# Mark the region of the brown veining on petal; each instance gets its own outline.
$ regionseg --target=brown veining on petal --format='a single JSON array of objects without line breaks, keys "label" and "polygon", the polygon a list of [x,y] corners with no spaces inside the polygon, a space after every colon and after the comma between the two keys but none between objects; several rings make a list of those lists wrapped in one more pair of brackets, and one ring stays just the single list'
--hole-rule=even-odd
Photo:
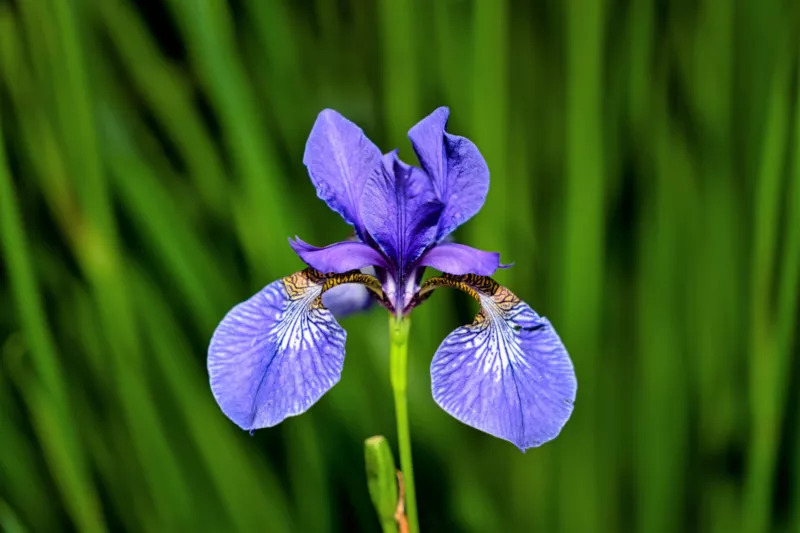
[{"label": "brown veining on petal", "polygon": [[339,285],[350,283],[362,284],[369,290],[382,302],[385,298],[380,283],[376,277],[355,270],[340,274],[325,274],[310,267],[282,279],[284,286],[290,299],[295,300],[308,296],[308,291],[313,289],[317,293],[310,306],[315,309],[323,307],[321,296],[325,292]]},{"label": "brown veining on petal", "polygon": [[427,280],[422,284],[414,303],[414,307],[426,299],[436,288],[444,286],[454,287],[468,294],[481,305],[481,310],[476,316],[473,324],[477,325],[487,321],[487,304],[496,307],[499,312],[503,314],[512,310],[512,308],[520,302],[519,298],[507,288],[502,286],[489,277],[470,274],[457,276],[444,273],[442,276],[434,277]]},{"label": "brown veining on petal", "polygon": [[363,285],[374,293],[379,295],[382,294],[381,285],[377,278],[371,275],[363,273],[359,271],[351,271],[341,274],[336,274],[328,276],[323,285],[322,292],[329,290],[334,287],[342,284],[351,283],[357,283]]},{"label": "brown veining on petal", "polygon": [[357,283],[366,287],[377,299],[381,303],[386,301],[380,282],[375,276],[365,274],[358,270],[354,270],[341,274],[333,274],[328,276],[323,285],[320,295],[315,302],[315,304],[322,306],[321,297],[322,293],[339,285],[350,283]]},{"label": "brown veining on petal", "polygon": [[290,299],[295,300],[299,299],[305,296],[308,290],[322,285],[326,278],[324,274],[312,268],[307,268],[282,279],[286,291]]}]

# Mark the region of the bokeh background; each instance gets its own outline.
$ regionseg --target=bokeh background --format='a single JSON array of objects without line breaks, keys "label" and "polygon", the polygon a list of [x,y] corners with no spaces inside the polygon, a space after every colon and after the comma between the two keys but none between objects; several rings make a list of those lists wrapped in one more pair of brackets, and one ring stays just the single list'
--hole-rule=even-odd
[{"label": "bokeh background", "polygon": [[350,229],[316,197],[302,163],[304,143],[318,111],[331,106],[358,123],[379,146],[414,161],[405,132],[439,104],[452,107],[450,131],[473,138],[489,163],[493,180],[484,210],[457,233],[460,242],[499,252],[516,266],[495,276],[553,322],[572,354],[580,384],[574,415],[557,440],[522,454],[511,445],[462,425],[435,406],[430,394],[429,362],[441,339],[477,311],[465,296],[443,290],[412,314],[410,407],[422,529],[429,532],[787,532],[800,530],[800,368],[797,337],[800,270],[800,3],[793,0],[577,0],[528,3],[505,0],[231,0],[13,0],[0,0],[0,274],[0,528],[4,531],[230,531],[315,532],[378,531],[365,484],[362,442],[378,432],[396,442],[388,372],[386,313],[380,309],[342,321],[349,334],[344,378],[307,414],[250,437],[222,416],[208,388],[204,356],[213,328],[228,309],[272,280],[303,268],[286,243],[290,235],[321,245],[346,238]]}]

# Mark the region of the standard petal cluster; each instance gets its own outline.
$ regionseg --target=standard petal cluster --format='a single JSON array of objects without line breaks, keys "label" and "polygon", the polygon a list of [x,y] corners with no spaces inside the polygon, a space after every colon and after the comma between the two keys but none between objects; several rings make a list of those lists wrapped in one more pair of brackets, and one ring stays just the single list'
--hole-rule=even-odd
[{"label": "standard petal cluster", "polygon": [[[419,167],[400,161],[396,150],[383,154],[356,125],[333,110],[321,111],[311,131],[303,160],[319,196],[353,228],[351,239],[318,248],[296,237],[289,244],[310,268],[274,282],[227,314],[215,331],[209,348],[208,365],[212,390],[224,413],[242,428],[251,430],[274,425],[286,418],[304,412],[338,381],[344,360],[345,332],[334,318],[365,309],[374,301],[399,317],[408,314],[438,287],[447,286],[464,290],[480,303],[482,309],[472,324],[458,328],[446,338],[433,357],[431,372],[434,399],[443,409],[462,422],[513,443],[523,450],[555,438],[570,416],[577,386],[571,359],[551,324],[509,291],[489,278],[501,266],[499,254],[451,242],[449,235],[481,209],[489,189],[489,170],[477,147],[468,139],[446,132],[449,110],[442,106],[409,130],[409,138],[419,161]],[[426,267],[444,273],[421,284]]]},{"label": "standard petal cluster", "polygon": [[485,200],[489,185],[488,167],[476,146],[470,140],[444,131],[450,112],[442,106],[409,130],[409,137],[420,163],[420,168],[399,160],[396,149],[383,155],[358,126],[330,109],[321,112],[311,132],[303,159],[320,198],[354,227],[356,242],[348,241],[319,248],[309,245],[298,238],[290,243],[303,261],[321,272],[340,273],[373,266],[387,296],[384,303],[390,311],[399,315],[408,313],[423,269],[430,267],[452,274],[476,273],[491,276],[500,266],[499,255],[444,241],[453,231],[479,211]]}]

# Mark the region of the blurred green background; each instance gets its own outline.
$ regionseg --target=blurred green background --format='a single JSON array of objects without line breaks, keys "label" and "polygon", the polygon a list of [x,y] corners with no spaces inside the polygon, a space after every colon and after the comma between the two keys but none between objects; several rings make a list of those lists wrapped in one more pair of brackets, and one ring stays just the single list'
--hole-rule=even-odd
[{"label": "blurred green background", "polygon": [[452,109],[450,131],[473,138],[489,163],[493,178],[486,207],[456,235],[461,242],[499,252],[516,266],[496,276],[555,324],[574,360],[580,386],[574,415],[557,440],[524,454],[447,416],[431,399],[428,366],[441,339],[477,312],[465,296],[443,290],[413,314],[409,399],[422,530],[429,532],[800,532],[800,380],[797,309],[800,295],[800,4],[794,0],[578,0],[529,3],[504,0],[235,0],[176,0],[134,3],[129,0],[0,0],[0,303],[0,528],[4,531],[222,531],[327,532],[379,530],[366,487],[361,442],[377,432],[396,439],[388,376],[386,312],[378,310],[342,321],[349,334],[344,378],[307,414],[250,437],[222,416],[208,388],[204,356],[212,331],[225,312],[269,282],[303,268],[286,243],[295,234],[318,246],[343,239],[350,229],[316,197],[301,161],[305,140],[318,111],[331,106],[358,123],[378,145],[414,161],[405,131],[440,104]]}]

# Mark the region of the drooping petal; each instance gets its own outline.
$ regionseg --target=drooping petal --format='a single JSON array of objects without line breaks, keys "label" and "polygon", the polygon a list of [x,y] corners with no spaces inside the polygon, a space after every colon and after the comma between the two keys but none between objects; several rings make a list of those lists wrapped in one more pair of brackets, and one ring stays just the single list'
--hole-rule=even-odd
[{"label": "drooping petal", "polygon": [[308,169],[312,182],[316,188],[318,196],[355,228],[359,236],[363,238],[363,224],[359,212],[360,199],[365,185],[370,175],[380,164],[381,152],[364,134],[359,127],[335,111],[326,108],[318,116],[307,141],[303,162]]},{"label": "drooping petal", "polygon": [[361,200],[361,211],[366,229],[387,256],[402,274],[435,240],[436,228],[443,205],[437,200],[428,180],[423,172],[400,161],[397,156],[397,152],[393,151],[384,156],[380,171],[373,174],[368,183]]},{"label": "drooping petal", "polygon": [[358,241],[344,241],[321,248],[313,246],[296,237],[295,240],[289,240],[291,246],[301,259],[310,266],[322,272],[329,273],[342,273],[371,266],[387,267],[388,263],[382,254],[368,245]]},{"label": "drooping petal", "polygon": [[443,276],[423,284],[423,292],[437,285],[450,285],[463,289],[481,302],[481,311],[472,324],[458,328],[445,338],[434,356],[431,366],[431,376],[434,399],[445,411],[466,424],[513,443],[522,450],[542,444],[556,437],[572,413],[577,387],[573,366],[562,342],[547,319],[538,315],[515,295],[489,278],[477,276]]},{"label": "drooping petal", "polygon": [[441,243],[425,252],[418,262],[420,266],[432,267],[445,273],[454,275],[475,274],[485,276],[491,276],[499,268],[507,266],[500,264],[500,254],[496,252],[488,252],[480,250],[459,243]]},{"label": "drooping petal", "polygon": [[207,361],[212,391],[223,412],[240,427],[248,430],[274,426],[286,418],[304,412],[339,380],[343,364],[346,333],[322,304],[319,297],[332,279],[312,269],[307,269],[270,284],[248,300],[234,307],[223,319],[214,333],[209,348]]},{"label": "drooping petal", "polygon": [[463,137],[447,133],[445,129],[449,116],[449,108],[441,107],[412,127],[408,135],[422,167],[431,178],[436,193],[444,205],[437,234],[437,240],[441,239],[478,212],[484,204],[489,189],[489,172],[487,164],[475,144]]}]

